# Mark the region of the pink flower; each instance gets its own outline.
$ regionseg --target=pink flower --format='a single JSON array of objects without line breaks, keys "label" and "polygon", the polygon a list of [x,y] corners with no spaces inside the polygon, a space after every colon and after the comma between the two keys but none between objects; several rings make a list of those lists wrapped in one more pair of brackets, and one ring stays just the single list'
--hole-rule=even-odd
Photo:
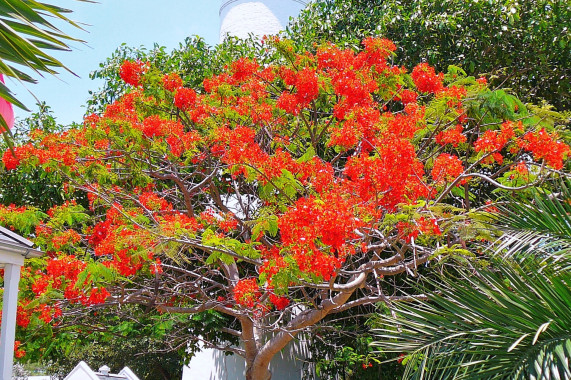
[{"label": "pink flower", "polygon": [[[13,127],[14,123],[14,113],[12,104],[0,97],[0,114],[4,119],[10,130]],[[4,82],[3,76],[1,73],[0,75],[0,80],[3,84]]]}]

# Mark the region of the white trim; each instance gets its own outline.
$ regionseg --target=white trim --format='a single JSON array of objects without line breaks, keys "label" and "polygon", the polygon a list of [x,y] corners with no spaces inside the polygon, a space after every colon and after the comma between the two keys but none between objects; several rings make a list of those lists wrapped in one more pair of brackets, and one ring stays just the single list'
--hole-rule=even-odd
[{"label": "white trim", "polygon": [[27,239],[19,235],[8,229],[1,226],[0,227],[0,236],[4,240],[6,240],[5,236],[6,237],[11,240],[12,240],[21,245],[24,245],[30,248],[34,247],[34,243]]},{"label": "white trim", "polygon": [[118,375],[121,375],[126,377],[130,380],[140,380],[132,371],[129,367],[124,367],[119,373]]},{"label": "white trim", "polygon": [[0,264],[10,264],[14,265],[23,266],[25,257],[17,253],[12,252],[8,252],[2,249],[4,247],[0,247]]},{"label": "white trim", "polygon": [[73,375],[77,373],[81,375],[86,375],[81,377],[82,380],[100,380],[100,379],[92,369],[83,361],[81,361],[64,379],[64,380],[73,379]]},{"label": "white trim", "polygon": [[22,245],[12,243],[4,241],[0,241],[0,251],[4,251],[18,254],[26,258],[39,257],[43,256],[43,252],[39,251],[35,249],[26,247]]},{"label": "white trim", "polygon": [[[0,379],[12,379],[13,366],[17,308],[18,304],[18,288],[20,277],[20,273],[21,265],[17,265],[9,263],[4,266],[4,290],[2,312],[2,321],[0,333]],[[23,264],[23,257],[20,257]]]}]

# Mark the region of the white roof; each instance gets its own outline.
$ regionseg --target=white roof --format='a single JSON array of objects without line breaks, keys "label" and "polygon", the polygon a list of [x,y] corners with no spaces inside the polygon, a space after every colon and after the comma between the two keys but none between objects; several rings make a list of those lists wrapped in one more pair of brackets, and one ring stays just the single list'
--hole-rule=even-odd
[{"label": "white roof", "polygon": [[40,251],[33,248],[34,244],[30,241],[8,229],[0,226],[0,250],[18,253],[27,258],[30,257],[39,257],[44,254]]},{"label": "white roof", "polygon": [[64,380],[141,380],[127,367],[123,368],[119,374],[102,374],[102,373],[93,371],[84,361],[81,361],[65,378]]}]

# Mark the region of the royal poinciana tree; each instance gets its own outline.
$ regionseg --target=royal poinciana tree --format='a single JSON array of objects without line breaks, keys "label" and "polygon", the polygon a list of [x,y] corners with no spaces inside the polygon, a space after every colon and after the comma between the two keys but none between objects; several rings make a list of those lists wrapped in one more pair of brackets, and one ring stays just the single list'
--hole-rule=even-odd
[{"label": "royal poinciana tree", "polygon": [[570,148],[558,139],[552,118],[536,117],[512,95],[488,89],[485,81],[466,76],[455,67],[445,76],[424,63],[411,70],[391,64],[395,45],[386,39],[370,38],[363,41],[363,51],[342,50],[330,44],[320,47],[315,55],[297,52],[289,41],[267,40],[268,49],[276,49],[283,57],[273,65],[261,66],[254,60],[240,58],[219,75],[205,79],[202,88],[185,88],[177,73],[162,73],[145,62],[124,62],[120,74],[133,90],[106,108],[104,114],[87,116],[83,127],[60,133],[31,132],[31,142],[3,155],[6,169],[26,171],[38,168],[65,182],[68,193],[87,192],[89,208],[71,200],[46,211],[30,208],[0,207],[0,222],[22,232],[32,232],[36,242],[49,255],[30,263],[24,277],[18,323],[24,329],[38,323],[60,325],[80,314],[134,304],[146,306],[149,313],[174,314],[220,313],[233,320],[222,332],[239,337],[240,346],[212,342],[213,346],[245,357],[247,379],[266,380],[272,377],[268,367],[274,355],[302,333],[329,316],[358,306],[410,300],[419,297],[385,289],[388,276],[414,273],[419,266],[451,254],[470,254],[470,240],[487,238],[489,231],[477,228],[482,204],[492,188],[510,191],[525,189],[560,173]]}]

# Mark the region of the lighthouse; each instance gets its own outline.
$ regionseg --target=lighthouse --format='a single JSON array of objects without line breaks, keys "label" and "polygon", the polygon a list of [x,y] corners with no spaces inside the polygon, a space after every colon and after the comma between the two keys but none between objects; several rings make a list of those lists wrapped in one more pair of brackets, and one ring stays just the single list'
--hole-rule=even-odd
[{"label": "lighthouse", "polygon": [[219,11],[220,19],[220,43],[228,36],[235,36],[241,38],[246,38],[251,33],[259,37],[266,35],[273,35],[285,29],[289,21],[290,17],[296,17],[309,1],[295,0],[223,0]]}]

